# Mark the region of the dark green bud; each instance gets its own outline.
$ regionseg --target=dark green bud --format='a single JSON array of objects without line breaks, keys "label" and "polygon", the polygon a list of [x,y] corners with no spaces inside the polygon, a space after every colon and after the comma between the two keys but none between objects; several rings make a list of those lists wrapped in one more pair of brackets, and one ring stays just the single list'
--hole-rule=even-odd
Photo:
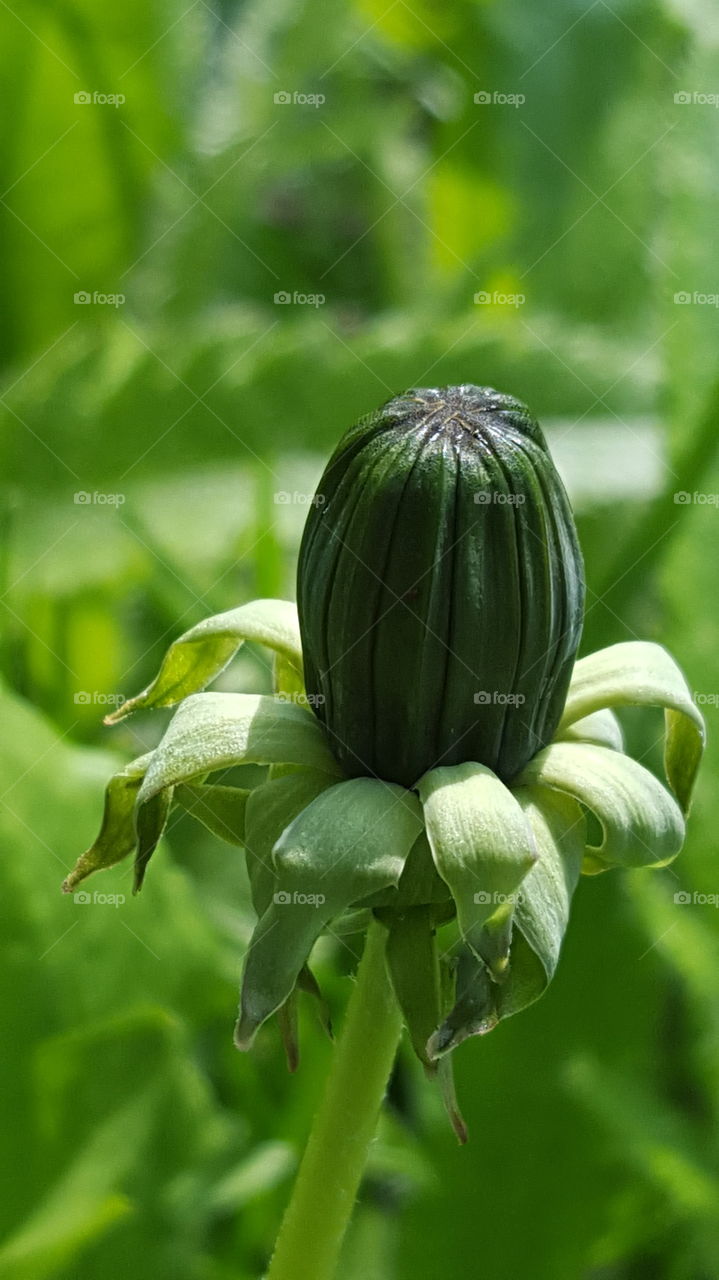
[{"label": "dark green bud", "polygon": [[522,403],[488,387],[465,386],[410,390],[346,432],[324,472],[306,524],[299,557],[298,600],[307,695],[329,735],[333,751],[348,775],[373,775],[411,788],[429,768],[471,761],[489,766],[507,783],[551,739],[560,721],[581,631],[584,595],[583,568],[571,508],[539,426]]}]

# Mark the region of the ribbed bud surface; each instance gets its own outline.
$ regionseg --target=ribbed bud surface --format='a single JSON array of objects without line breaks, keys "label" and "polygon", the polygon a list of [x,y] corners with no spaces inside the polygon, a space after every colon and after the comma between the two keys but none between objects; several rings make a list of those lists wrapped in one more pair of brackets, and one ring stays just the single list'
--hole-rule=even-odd
[{"label": "ribbed bud surface", "polygon": [[395,398],[346,432],[325,470],[304,531],[298,567],[298,598],[307,694],[328,731],[333,750],[348,775],[373,775],[410,787],[431,767],[473,761],[489,766],[508,782],[553,735],[559,721],[581,633],[584,593],[583,567],[570,506],[539,426],[522,403],[491,388],[465,385],[438,389],[415,389]]}]

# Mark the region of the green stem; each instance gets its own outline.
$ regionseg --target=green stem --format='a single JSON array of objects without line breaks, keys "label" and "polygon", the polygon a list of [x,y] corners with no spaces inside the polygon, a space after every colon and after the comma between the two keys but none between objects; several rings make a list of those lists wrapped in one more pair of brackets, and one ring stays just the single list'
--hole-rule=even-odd
[{"label": "green stem", "polygon": [[335,1049],[330,1076],[305,1149],[292,1196],[281,1227],[267,1280],[333,1280],[345,1231],[349,1223],[397,1047],[402,1023],[385,964],[385,929],[374,919],[368,929],[366,944],[338,1043]]}]

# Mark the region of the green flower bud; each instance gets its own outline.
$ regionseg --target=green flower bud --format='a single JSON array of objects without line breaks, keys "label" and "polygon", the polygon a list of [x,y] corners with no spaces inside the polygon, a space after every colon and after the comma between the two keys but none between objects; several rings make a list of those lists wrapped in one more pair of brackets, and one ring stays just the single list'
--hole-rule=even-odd
[{"label": "green flower bud", "polygon": [[562,713],[581,632],[584,595],[583,567],[570,506],[539,426],[521,402],[487,387],[463,386],[408,391],[347,431],[324,472],[304,531],[298,567],[298,601],[306,687],[311,705],[327,730],[332,748],[346,775],[373,775],[411,788],[428,769],[471,761],[486,765],[508,782],[552,739]]}]

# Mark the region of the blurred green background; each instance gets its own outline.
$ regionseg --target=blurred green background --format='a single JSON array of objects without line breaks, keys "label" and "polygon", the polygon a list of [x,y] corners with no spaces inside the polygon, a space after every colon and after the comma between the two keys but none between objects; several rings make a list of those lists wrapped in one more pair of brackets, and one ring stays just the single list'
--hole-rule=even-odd
[{"label": "blurred green background", "polygon": [[[685,852],[673,869],[582,882],[558,975],[543,1002],[457,1054],[458,1085],[472,1140],[460,1151],[415,1061],[403,1052],[343,1262],[341,1280],[418,1280],[486,1274],[496,1280],[708,1280],[719,1275],[719,912],[706,902],[675,903],[674,893],[719,894],[717,764],[719,251],[716,247],[719,71],[717,23],[701,3],[618,0],[536,6],[462,0],[181,2],[13,1],[0,7],[3,76],[0,343],[2,762],[0,793],[3,1015],[0,1108],[4,1171],[0,1276],[16,1280],[247,1280],[261,1275],[331,1054],[310,1014],[304,1022],[301,1072],[288,1078],[274,1027],[247,1059],[233,1050],[231,1032],[242,956],[252,924],[242,857],[175,815],[142,897],[132,900],[124,864],[90,885],[126,902],[78,904],[58,891],[66,870],[96,833],[107,774],[158,740],[168,716],[146,716],[111,733],[100,725],[109,700],[136,692],[151,677],[169,640],[205,615],[259,595],[293,595],[294,561],[308,496],[337,437],[356,418],[407,386],[476,381],[520,395],[544,422],[578,514],[590,585],[583,651],[636,636],[664,641],[678,657],[707,716],[710,742]],[[347,997],[357,945],[322,942],[317,966],[338,1022]],[[637,713],[624,719],[636,755],[657,767],[661,720]],[[267,689],[267,665],[248,649],[223,678],[224,688]]]}]

